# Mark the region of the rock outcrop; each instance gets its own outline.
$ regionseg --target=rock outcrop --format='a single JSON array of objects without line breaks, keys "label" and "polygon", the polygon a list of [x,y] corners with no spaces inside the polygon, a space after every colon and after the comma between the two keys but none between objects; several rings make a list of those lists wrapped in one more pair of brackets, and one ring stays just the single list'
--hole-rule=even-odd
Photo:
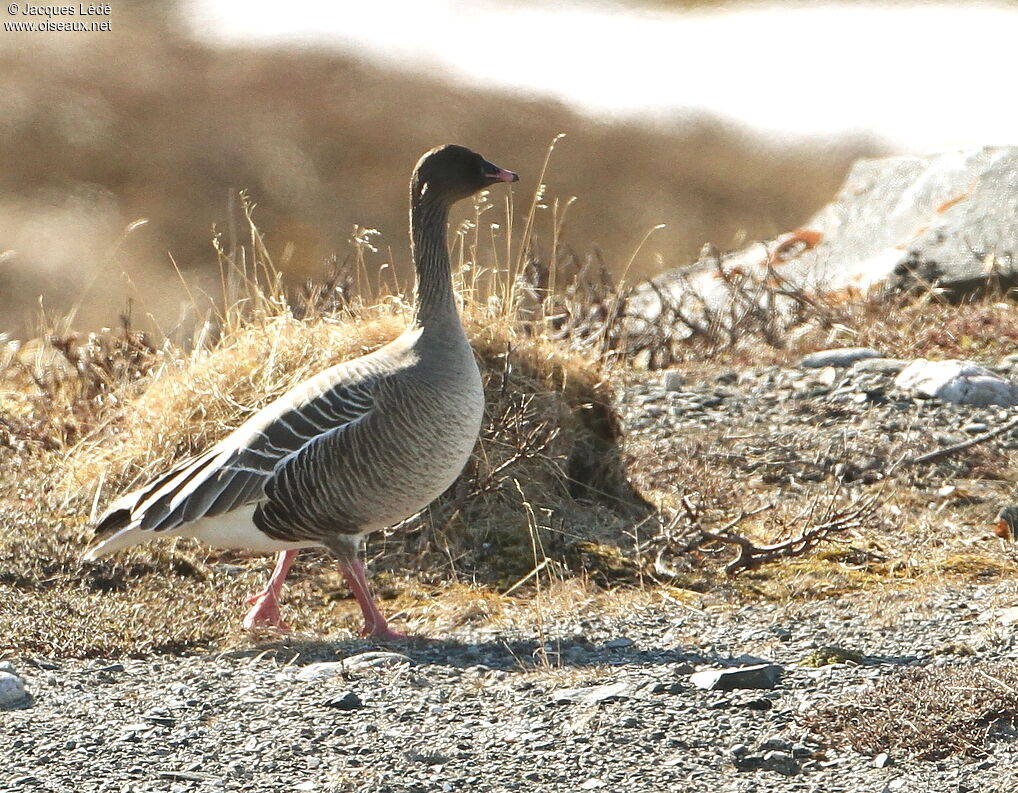
[{"label": "rock outcrop", "polygon": [[724,314],[733,301],[745,301],[752,292],[773,301],[775,291],[802,290],[807,293],[865,294],[877,289],[892,292],[924,291],[934,287],[952,296],[964,296],[987,288],[1006,289],[1018,283],[1018,147],[1000,147],[938,154],[930,157],[898,157],[857,161],[834,200],[804,224],[803,229],[720,257],[709,245],[698,261],[689,267],[669,271],[635,288],[628,307],[637,331],[643,321],[655,322],[666,310],[692,324]]}]

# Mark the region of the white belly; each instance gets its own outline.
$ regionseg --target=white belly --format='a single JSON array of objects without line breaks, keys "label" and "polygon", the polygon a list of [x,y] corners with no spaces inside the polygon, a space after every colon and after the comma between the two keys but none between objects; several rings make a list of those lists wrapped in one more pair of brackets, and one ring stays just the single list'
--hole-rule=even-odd
[{"label": "white belly", "polygon": [[318,544],[310,541],[298,542],[288,542],[275,540],[267,536],[256,527],[253,520],[256,505],[251,504],[217,516],[200,519],[168,532],[164,536],[190,537],[217,548],[250,550],[256,552],[274,552],[282,550],[311,547]]}]

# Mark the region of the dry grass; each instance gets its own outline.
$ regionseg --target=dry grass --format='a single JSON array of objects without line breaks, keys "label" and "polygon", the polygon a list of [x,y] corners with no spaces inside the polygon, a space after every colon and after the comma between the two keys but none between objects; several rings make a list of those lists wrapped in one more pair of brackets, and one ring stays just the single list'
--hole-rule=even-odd
[{"label": "dry grass", "polygon": [[[566,204],[547,199],[546,174],[534,169],[538,186],[526,212],[481,198],[454,229],[454,254],[466,325],[484,370],[488,409],[480,450],[460,481],[431,508],[396,531],[375,535],[367,550],[387,612],[400,612],[411,631],[498,620],[517,605],[502,593],[524,596],[528,618],[569,611],[597,596],[595,587],[667,585],[740,597],[815,598],[878,587],[889,581],[926,585],[931,580],[980,580],[1014,574],[1014,560],[965,539],[981,519],[978,505],[929,503],[927,482],[890,494],[875,520],[831,552],[775,564],[729,583],[719,573],[726,556],[706,547],[671,562],[674,573],[662,579],[636,548],[655,529],[632,485],[666,511],[686,493],[695,493],[713,527],[783,487],[776,508],[740,526],[754,540],[768,542],[795,534],[804,504],[818,492],[836,499],[838,487],[822,482],[816,490],[787,487],[799,474],[764,448],[752,471],[726,452],[724,426],[664,449],[623,444],[610,406],[612,385],[631,375],[631,363],[610,343],[623,299],[610,274],[617,262],[575,254],[562,234]],[[208,318],[185,343],[139,331],[128,317],[111,330],[76,337],[65,320],[44,319],[37,341],[5,345],[0,356],[0,463],[19,472],[0,487],[0,623],[6,625],[0,653],[101,656],[223,648],[251,642],[237,630],[244,597],[260,583],[267,561],[208,549],[186,541],[150,544],[96,565],[80,565],[90,517],[117,493],[216,440],[256,409],[318,369],[375,348],[396,335],[408,320],[407,278],[393,272],[394,258],[369,230],[358,229],[326,282],[299,288],[279,272],[304,257],[277,242],[291,233],[270,203],[265,213],[280,239],[265,238],[251,222],[250,205],[241,200],[215,246],[224,296],[211,302],[195,289],[189,299],[189,315]],[[668,348],[669,358],[711,378],[720,367],[789,362],[806,352],[840,343],[871,344],[892,355],[993,357],[1016,339],[1006,306],[989,300],[949,308],[929,299],[910,304],[846,303],[822,299],[776,337],[765,323],[720,346],[698,337]],[[287,618],[298,630],[323,636],[356,628],[356,608],[329,606],[349,597],[335,566],[322,555],[304,554],[287,591]],[[965,470],[993,497],[1018,478],[1011,469],[976,449],[965,454]],[[236,78],[245,88],[256,67],[289,66],[282,56],[241,54]],[[381,174],[398,165],[383,193],[389,197],[410,164],[371,159],[366,136],[358,153]],[[795,439],[827,459],[847,453],[814,435]],[[163,55],[209,66],[214,56],[177,45]],[[308,73],[315,80],[353,66],[326,59]],[[585,141],[582,156],[608,162],[608,151]],[[556,161],[555,171],[582,171],[573,155]],[[276,74],[265,76],[272,97],[289,86]],[[627,165],[640,173],[642,150],[628,153]],[[622,131],[597,131],[606,140],[620,146]],[[168,87],[153,76],[158,105]],[[187,187],[169,182],[174,202]],[[280,144],[272,134],[254,150]],[[663,141],[647,138],[648,157]],[[222,97],[198,96],[196,108]],[[125,96],[136,90],[126,74]]]},{"label": "dry grass", "polygon": [[928,296],[920,300],[900,299],[878,295],[847,300],[843,296],[815,294],[810,297],[816,308],[801,310],[793,321],[783,326],[777,339],[770,339],[759,329],[747,328],[729,343],[719,344],[709,339],[694,338],[672,346],[667,353],[658,354],[671,365],[690,369],[747,366],[792,365],[808,352],[842,346],[872,347],[892,358],[959,358],[996,363],[1004,356],[1012,353],[1018,340],[1018,331],[1013,320],[1014,302],[992,293],[955,304]]},{"label": "dry grass", "polygon": [[1018,673],[1011,664],[1000,662],[978,662],[900,672],[888,676],[845,702],[826,706],[804,720],[805,726],[828,743],[849,745],[858,751],[873,754],[887,752],[897,756],[906,753],[928,761],[959,753],[983,757],[992,754],[991,741],[996,737],[1013,737],[1018,729]]},{"label": "dry grass", "polygon": [[[763,448],[757,461],[728,456],[725,426],[664,448],[622,444],[609,404],[611,384],[625,369],[607,369],[581,337],[553,342],[562,314],[598,314],[576,282],[548,300],[533,273],[542,268],[519,252],[505,264],[524,278],[495,280],[475,266],[469,232],[455,243],[464,318],[485,373],[488,411],[480,451],[458,484],[430,509],[396,531],[378,534],[368,548],[386,611],[398,612],[411,630],[445,631],[458,624],[495,623],[522,609],[539,623],[545,615],[571,613],[579,601],[604,603],[596,588],[609,587],[620,604],[642,595],[618,595],[617,587],[675,587],[741,598],[808,599],[879,590],[887,585],[923,588],[951,581],[997,581],[1016,574],[1015,561],[984,531],[986,504],[1006,497],[1016,474],[977,447],[941,468],[943,476],[971,476],[956,499],[930,497],[941,481],[934,471],[914,475],[887,494],[879,511],[862,530],[807,558],[782,561],[729,581],[720,573],[731,552],[703,547],[670,562],[664,577],[637,548],[656,530],[654,521],[643,522],[636,488],[668,513],[680,495],[695,494],[709,527],[721,525],[741,510],[774,499],[776,507],[738,526],[752,541],[774,542],[800,531],[803,505],[819,493],[835,496],[828,478],[811,488],[789,486],[799,472]],[[250,275],[226,280],[230,309],[212,316],[189,348],[152,341],[125,321],[115,330],[77,338],[58,325],[40,341],[7,348],[0,373],[5,409],[0,415],[0,461],[20,472],[0,492],[0,620],[11,627],[1,652],[88,656],[205,650],[248,644],[251,638],[236,630],[245,595],[259,585],[268,561],[210,550],[189,541],[153,543],[96,565],[80,565],[90,515],[122,489],[221,437],[258,406],[328,363],[371,350],[400,332],[408,313],[405,294],[363,303],[347,288],[357,273],[339,270],[331,280],[288,299],[253,225],[250,245],[222,252],[224,271],[236,273],[248,261]],[[323,555],[307,553],[292,578],[286,601],[288,618],[298,631],[327,636],[357,629],[356,610],[333,563]],[[925,312],[949,321],[948,328],[1004,328],[1002,307],[990,301],[958,307],[949,315],[930,302],[880,315],[866,304],[850,307],[857,334],[899,341],[891,354],[904,353]],[[734,360],[702,350],[705,372]],[[950,355],[960,335],[951,331],[934,348]],[[810,344],[797,340],[801,352],[830,343],[818,332]],[[834,460],[849,450],[824,446],[813,450]],[[794,442],[809,448],[821,439],[807,434]],[[608,287],[596,297],[602,304],[615,294]],[[267,289],[249,277],[257,268]]]}]

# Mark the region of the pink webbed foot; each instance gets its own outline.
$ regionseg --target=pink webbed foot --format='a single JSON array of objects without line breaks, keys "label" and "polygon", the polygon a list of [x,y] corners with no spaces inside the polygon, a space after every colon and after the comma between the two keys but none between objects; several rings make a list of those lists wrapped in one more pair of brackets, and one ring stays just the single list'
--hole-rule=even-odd
[{"label": "pink webbed foot", "polygon": [[248,630],[269,627],[274,629],[281,633],[287,633],[291,631],[290,627],[282,618],[274,592],[261,592],[249,598],[247,602],[255,604],[253,608],[248,612],[243,621],[244,628]]},{"label": "pink webbed foot", "polygon": [[410,636],[391,629],[385,618],[376,605],[365,576],[363,564],[357,558],[347,561],[341,561],[341,569],[361,609],[364,619],[364,625],[359,635],[378,641],[401,641],[414,640],[421,637]]},{"label": "pink webbed foot", "polygon": [[279,552],[276,566],[265,588],[247,599],[248,603],[254,604],[253,608],[248,612],[243,621],[244,628],[250,630],[261,627],[271,627],[282,633],[290,633],[290,627],[283,621],[279,609],[279,600],[283,584],[289,569],[297,555],[297,549]]},{"label": "pink webbed foot", "polygon": [[381,625],[377,625],[370,627],[366,624],[359,633],[363,637],[383,642],[394,641],[404,641],[415,640],[423,638],[402,633],[389,627],[384,621]]}]

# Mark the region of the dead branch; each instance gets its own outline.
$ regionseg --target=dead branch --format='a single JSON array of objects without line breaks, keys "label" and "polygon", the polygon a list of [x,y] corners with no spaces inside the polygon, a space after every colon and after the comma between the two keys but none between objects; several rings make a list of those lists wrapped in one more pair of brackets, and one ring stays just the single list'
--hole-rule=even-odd
[{"label": "dead branch", "polygon": [[899,466],[920,464],[940,460],[994,438],[1018,426],[1018,414],[1005,423],[991,430],[961,442],[930,452],[914,457],[904,459],[897,463],[892,469]]},{"label": "dead branch", "polygon": [[[687,553],[712,543],[733,546],[738,549],[738,556],[725,566],[726,575],[733,576],[745,570],[752,570],[781,558],[794,558],[807,554],[832,536],[849,530],[861,528],[865,519],[873,513],[879,504],[879,493],[841,509],[830,508],[826,519],[821,523],[810,526],[794,538],[772,545],[758,545],[734,530],[738,524],[747,518],[773,508],[774,504],[769,504],[748,512],[742,512],[734,519],[718,530],[705,529],[701,524],[702,508],[686,495],[682,499],[682,515],[698,535],[682,550]],[[659,561],[664,549],[657,555]]]}]

